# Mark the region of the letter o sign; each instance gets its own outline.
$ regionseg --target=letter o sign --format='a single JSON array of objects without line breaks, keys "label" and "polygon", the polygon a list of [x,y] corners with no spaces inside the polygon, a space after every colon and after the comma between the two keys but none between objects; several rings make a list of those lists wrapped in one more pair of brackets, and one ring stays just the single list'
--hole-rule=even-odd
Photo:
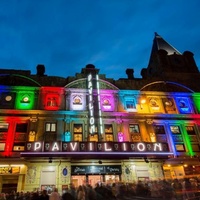
[{"label": "letter o sign", "polygon": [[142,143],[138,143],[137,145],[137,149],[140,151],[144,151],[145,149],[145,145]]}]

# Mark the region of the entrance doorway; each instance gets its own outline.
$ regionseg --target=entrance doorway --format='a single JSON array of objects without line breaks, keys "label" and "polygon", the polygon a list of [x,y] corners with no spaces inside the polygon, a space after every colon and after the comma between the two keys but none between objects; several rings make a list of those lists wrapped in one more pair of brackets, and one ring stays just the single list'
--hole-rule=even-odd
[{"label": "entrance doorway", "polygon": [[17,192],[18,176],[12,175],[3,175],[2,178],[2,191],[0,192],[5,193],[11,193],[9,192],[13,191]]},{"label": "entrance doorway", "polygon": [[15,184],[10,184],[12,183],[8,184],[3,184],[2,187],[2,193],[11,193],[11,191],[15,191],[16,193],[17,189],[17,184],[13,183]]},{"label": "entrance doorway", "polygon": [[73,185],[77,188],[80,185],[84,185],[88,183],[89,184],[94,188],[95,188],[97,184],[109,184],[113,185],[112,184],[120,181],[120,175],[78,175],[70,177],[72,178],[71,181]]}]

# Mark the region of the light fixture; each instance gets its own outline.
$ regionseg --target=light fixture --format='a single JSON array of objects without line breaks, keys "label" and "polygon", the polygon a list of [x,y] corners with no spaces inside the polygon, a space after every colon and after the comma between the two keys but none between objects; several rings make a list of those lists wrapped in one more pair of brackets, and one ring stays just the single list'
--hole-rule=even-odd
[{"label": "light fixture", "polygon": [[147,157],[144,157],[144,159],[145,163],[149,163],[149,159],[148,161]]},{"label": "light fixture", "polygon": [[53,162],[51,157],[50,157],[48,162],[51,163]]},{"label": "light fixture", "polygon": [[102,161],[100,160],[97,162],[100,164],[102,164]]}]

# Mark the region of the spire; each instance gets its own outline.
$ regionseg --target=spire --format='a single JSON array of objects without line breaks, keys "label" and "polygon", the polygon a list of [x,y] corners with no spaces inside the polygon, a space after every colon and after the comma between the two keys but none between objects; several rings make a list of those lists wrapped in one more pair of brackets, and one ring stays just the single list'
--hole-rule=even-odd
[{"label": "spire", "polygon": [[155,33],[155,39],[154,37],[152,52],[150,53],[152,53],[156,51],[156,52],[161,49],[162,49],[168,52],[168,55],[174,54],[175,53],[179,55],[181,55],[181,53],[175,48],[167,42],[156,32]]}]

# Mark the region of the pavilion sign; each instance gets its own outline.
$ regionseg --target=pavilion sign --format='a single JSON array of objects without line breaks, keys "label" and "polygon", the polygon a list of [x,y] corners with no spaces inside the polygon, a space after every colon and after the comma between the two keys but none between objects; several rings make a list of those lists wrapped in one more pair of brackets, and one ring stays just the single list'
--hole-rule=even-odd
[{"label": "pavilion sign", "polygon": [[158,152],[160,153],[169,152],[168,144],[166,143],[153,143],[141,142],[137,143],[131,142],[57,142],[42,142],[38,141],[36,142],[30,142],[26,143],[26,147],[25,151],[28,152]]}]

